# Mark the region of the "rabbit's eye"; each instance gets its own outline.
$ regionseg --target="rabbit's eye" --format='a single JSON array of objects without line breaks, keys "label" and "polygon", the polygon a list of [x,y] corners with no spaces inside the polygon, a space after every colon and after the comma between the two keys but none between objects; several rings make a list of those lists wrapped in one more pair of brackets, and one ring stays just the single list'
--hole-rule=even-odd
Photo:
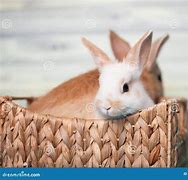
[{"label": "rabbit's eye", "polygon": [[162,78],[160,73],[158,76],[159,77],[157,77],[160,82],[162,82]]},{"label": "rabbit's eye", "polygon": [[129,90],[129,87],[127,83],[126,82],[123,86],[123,93],[126,92],[130,91]]}]

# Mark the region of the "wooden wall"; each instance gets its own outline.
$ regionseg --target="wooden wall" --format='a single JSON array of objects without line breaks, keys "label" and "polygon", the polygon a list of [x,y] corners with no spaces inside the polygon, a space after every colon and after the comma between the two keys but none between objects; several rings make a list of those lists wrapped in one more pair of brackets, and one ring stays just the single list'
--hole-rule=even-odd
[{"label": "wooden wall", "polygon": [[159,57],[159,63],[162,70],[165,83],[165,89],[166,95],[173,96],[183,96],[188,97],[188,5],[188,1],[178,0],[132,0],[121,0],[107,0],[87,1],[81,0],[75,1],[55,0],[51,1],[43,0],[0,0],[0,95],[13,95],[20,96],[41,95],[60,83],[72,77],[95,67],[91,57],[81,43],[80,38],[86,36],[111,55],[108,37],[108,30],[112,29],[121,35],[132,44],[146,31],[151,28],[154,32],[154,38],[166,33],[170,34],[169,42],[166,44]]}]

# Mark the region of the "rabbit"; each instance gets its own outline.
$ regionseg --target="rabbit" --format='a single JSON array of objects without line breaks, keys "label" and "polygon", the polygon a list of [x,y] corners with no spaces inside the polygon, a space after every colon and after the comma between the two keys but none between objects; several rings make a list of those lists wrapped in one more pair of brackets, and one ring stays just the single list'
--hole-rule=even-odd
[{"label": "rabbit", "polygon": [[[114,62],[101,50],[89,41],[83,38],[83,43],[90,51],[93,56],[99,71],[93,70],[70,80],[60,85],[44,96],[35,101],[29,108],[31,111],[58,116],[71,117],[78,117],[87,119],[96,118],[110,118],[114,119],[124,117],[139,110],[153,105],[154,102],[145,89],[140,78],[141,75],[150,53],[152,34],[150,31],[150,33],[146,33],[134,47],[130,49],[126,57],[120,62]],[[92,111],[89,110],[89,104],[92,108]]]},{"label": "rabbit", "polygon": [[[64,91],[70,88],[71,89],[81,89],[83,93],[82,97],[83,96],[85,95],[84,90],[85,89],[89,89],[87,90],[91,93],[98,88],[98,81],[99,73],[97,69],[96,69],[76,77],[61,85],[54,89],[53,93],[48,93],[46,96],[39,98],[33,102],[29,108],[33,111],[40,112],[51,113],[57,115],[58,115],[57,110],[55,105],[56,103],[56,97],[59,97],[59,101],[62,105],[69,97],[63,95],[62,92],[63,93],[68,94]],[[163,44],[165,43],[168,38],[168,35],[164,35],[156,40],[152,45],[149,57],[149,61],[147,63],[141,76],[141,79],[143,83],[145,88],[156,104],[159,100],[162,95],[163,97],[163,89],[160,69],[159,68],[156,62],[157,57]],[[124,40],[114,32],[110,30],[110,41],[112,49],[113,52],[117,60],[122,61],[123,57],[126,57],[131,47],[130,47],[129,43]],[[76,91],[71,91],[70,96],[74,96],[76,95]],[[92,85],[92,92],[90,88],[87,84]],[[84,81],[86,84],[82,85]],[[58,93],[61,93],[61,95],[58,95]],[[48,101],[48,104],[45,103]],[[59,90],[57,89],[61,89],[61,91]],[[61,102],[62,98],[63,102]],[[66,111],[70,111],[68,110],[66,109]],[[50,101],[47,100],[52,100]]]},{"label": "rabbit", "polygon": [[[152,99],[153,99],[155,103],[158,103],[162,96],[164,96],[164,92],[162,78],[161,72],[159,67],[156,61],[159,53],[162,47],[168,39],[170,35],[166,34],[159,38],[153,43],[152,44],[150,53],[148,61],[141,76],[141,79],[143,83],[144,87],[149,94]],[[130,47],[129,43],[124,40],[118,35],[113,31],[110,31],[110,42],[112,49],[114,55],[117,60],[122,61],[124,57],[126,57],[127,54],[131,47]]]}]

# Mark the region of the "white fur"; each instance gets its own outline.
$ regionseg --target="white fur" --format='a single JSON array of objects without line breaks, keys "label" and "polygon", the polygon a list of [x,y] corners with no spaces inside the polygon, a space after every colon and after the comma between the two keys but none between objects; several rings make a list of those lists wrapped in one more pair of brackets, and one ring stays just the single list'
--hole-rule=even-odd
[{"label": "white fur", "polygon": [[[150,107],[150,106],[154,105],[154,103],[147,93],[143,86],[143,85],[140,79],[140,73],[138,67],[139,66],[132,66],[123,62],[121,63],[110,63],[104,66],[101,70],[101,74],[99,78],[99,89],[95,99],[97,109],[98,113],[104,117],[109,118],[118,118],[125,117],[138,111],[139,110]],[[124,83],[128,83],[129,87],[129,91],[127,92],[122,93],[123,85]],[[110,102],[117,102],[118,100],[121,104],[121,106],[117,108],[116,107],[111,107]],[[107,111],[106,108],[107,108],[110,107],[112,108],[111,109]]]}]

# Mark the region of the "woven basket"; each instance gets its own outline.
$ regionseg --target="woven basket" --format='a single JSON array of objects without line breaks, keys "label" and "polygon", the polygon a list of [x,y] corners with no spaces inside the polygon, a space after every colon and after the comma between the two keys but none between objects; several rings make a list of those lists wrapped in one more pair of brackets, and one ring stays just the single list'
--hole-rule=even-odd
[{"label": "woven basket", "polygon": [[[42,115],[33,113],[13,102],[15,98],[5,97],[0,97],[0,140],[1,144],[0,151],[0,159],[1,167],[173,167],[180,166],[185,163],[186,157],[186,143],[187,137],[186,126],[186,101],[183,99],[174,99],[164,100],[160,103],[149,109],[144,110],[124,120],[116,120],[112,121],[106,120],[84,120],[75,118],[71,119],[59,118],[48,115]],[[21,98],[31,102],[33,98]]]}]

